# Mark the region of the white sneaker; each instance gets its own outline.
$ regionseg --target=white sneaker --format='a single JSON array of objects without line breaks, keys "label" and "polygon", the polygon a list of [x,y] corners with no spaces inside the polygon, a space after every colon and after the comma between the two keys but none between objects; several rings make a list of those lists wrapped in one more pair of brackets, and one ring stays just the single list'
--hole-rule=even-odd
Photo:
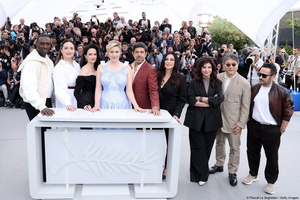
[{"label": "white sneaker", "polygon": [[266,186],[264,191],[269,194],[274,194],[275,192],[275,184],[270,184],[269,182]]},{"label": "white sneaker", "polygon": [[199,181],[199,186],[203,186],[206,182],[202,181]]},{"label": "white sneaker", "polygon": [[242,182],[247,185],[249,185],[253,183],[254,182],[258,181],[258,179],[259,181],[258,176],[251,176],[250,174],[245,178],[244,178]]}]

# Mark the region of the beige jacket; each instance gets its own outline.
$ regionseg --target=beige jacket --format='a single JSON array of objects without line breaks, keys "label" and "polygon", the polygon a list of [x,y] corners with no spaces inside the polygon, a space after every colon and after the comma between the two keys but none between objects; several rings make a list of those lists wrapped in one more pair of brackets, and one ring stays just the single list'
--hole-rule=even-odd
[{"label": "beige jacket", "polygon": [[250,105],[251,95],[251,91],[249,82],[244,78],[241,75],[237,74],[235,76],[231,81],[225,93],[224,94],[225,78],[225,72],[218,75],[218,78],[223,82],[222,86],[223,93],[225,98],[221,105],[221,112],[222,116],[223,126],[221,130],[226,133],[233,133],[233,125],[237,125],[243,129],[244,129],[246,124],[248,120]]},{"label": "beige jacket", "polygon": [[49,74],[53,72],[53,62],[46,55],[46,59],[47,59],[50,66],[51,71],[49,72],[47,64],[38,53],[36,50],[33,50],[26,58],[22,63],[18,70],[22,72],[21,74],[20,87],[19,91],[21,96],[25,102],[29,103],[33,106],[40,111],[47,107],[45,105],[49,88],[49,84],[50,79]]}]

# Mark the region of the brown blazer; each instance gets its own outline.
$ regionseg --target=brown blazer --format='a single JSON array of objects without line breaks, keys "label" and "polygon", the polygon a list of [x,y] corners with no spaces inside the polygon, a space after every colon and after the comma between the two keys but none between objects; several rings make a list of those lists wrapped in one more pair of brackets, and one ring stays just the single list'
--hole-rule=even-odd
[{"label": "brown blazer", "polygon": [[137,103],[141,108],[146,109],[151,109],[156,106],[157,107],[159,107],[159,97],[157,79],[157,73],[156,69],[152,66],[146,61],[145,61],[138,71],[134,79],[133,84],[133,90]]}]

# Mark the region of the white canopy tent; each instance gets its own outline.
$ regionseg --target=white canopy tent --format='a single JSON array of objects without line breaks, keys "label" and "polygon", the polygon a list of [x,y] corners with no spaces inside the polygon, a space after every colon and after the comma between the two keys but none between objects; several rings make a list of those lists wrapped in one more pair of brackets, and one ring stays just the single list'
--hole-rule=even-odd
[{"label": "white canopy tent", "polygon": [[[180,0],[153,0],[154,4],[148,4],[149,0],[142,1],[120,0],[106,0],[100,11],[102,14],[98,17],[103,22],[108,16],[112,17],[112,13],[116,11],[122,15],[127,19],[137,20],[141,18],[141,12],[145,11],[152,24],[157,20],[160,22],[166,17],[170,18],[170,22],[173,26],[173,31],[181,27],[181,21],[193,20],[195,25],[197,17],[204,8],[208,8],[212,10],[217,14],[225,18],[234,24],[254,41],[258,46],[262,47],[266,39],[272,30],[275,24],[277,24],[284,14],[292,8],[299,0],[268,0],[266,1],[254,0],[250,2],[242,0],[229,0],[225,1],[215,0],[206,1],[192,0],[185,0],[184,2]],[[62,17],[65,16],[71,18],[71,12],[78,10],[80,11],[80,7],[84,2],[86,6],[81,16],[84,22],[89,20],[91,15],[96,13],[96,6],[92,6],[94,1],[70,0],[1,0],[0,7],[0,24],[3,24],[8,16],[12,19],[12,24],[18,24],[20,18],[24,18],[27,23],[36,22],[43,27],[45,23],[52,22],[54,16]]]}]

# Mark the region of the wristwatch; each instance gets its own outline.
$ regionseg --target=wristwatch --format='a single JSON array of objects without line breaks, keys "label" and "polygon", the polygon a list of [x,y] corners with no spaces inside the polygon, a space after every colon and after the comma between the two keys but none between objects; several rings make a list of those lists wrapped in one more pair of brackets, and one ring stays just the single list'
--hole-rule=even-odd
[{"label": "wristwatch", "polygon": [[199,97],[199,102],[202,102],[203,101],[203,97]]}]

